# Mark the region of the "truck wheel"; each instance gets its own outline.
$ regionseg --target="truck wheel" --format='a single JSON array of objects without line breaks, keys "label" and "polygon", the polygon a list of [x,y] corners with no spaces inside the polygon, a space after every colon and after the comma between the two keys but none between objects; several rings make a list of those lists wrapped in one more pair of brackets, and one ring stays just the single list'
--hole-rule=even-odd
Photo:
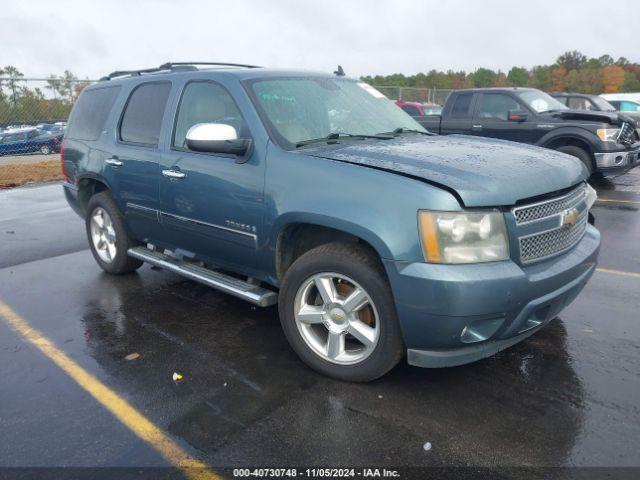
[{"label": "truck wheel", "polygon": [[92,253],[99,266],[106,272],[112,274],[120,274],[134,271],[144,263],[127,255],[127,249],[140,244],[129,237],[124,226],[123,218],[109,192],[105,191],[92,196],[88,202],[87,215],[85,221],[87,235]]},{"label": "truck wheel", "polygon": [[576,157],[581,160],[589,172],[589,176],[593,174],[593,165],[592,161],[591,156],[587,151],[580,147],[570,145],[558,147],[556,150],[563,153]]},{"label": "truck wheel", "polygon": [[279,308],[281,324],[291,346],[306,364],[323,374],[340,380],[353,381],[369,381],[378,378],[395,366],[402,357],[403,345],[392,294],[382,268],[373,256],[356,245],[331,243],[314,248],[297,259],[285,274],[279,296]]},{"label": "truck wheel", "polygon": [[51,153],[51,148],[47,145],[42,145],[39,149],[40,153],[44,155],[47,155]]}]

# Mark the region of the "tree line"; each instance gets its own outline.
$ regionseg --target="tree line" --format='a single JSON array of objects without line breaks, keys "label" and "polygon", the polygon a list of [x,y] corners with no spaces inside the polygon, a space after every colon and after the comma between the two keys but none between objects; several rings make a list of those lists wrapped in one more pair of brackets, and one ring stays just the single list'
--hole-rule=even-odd
[{"label": "tree line", "polygon": [[519,66],[514,66],[507,72],[485,68],[479,68],[473,72],[457,71],[449,70],[445,72],[433,69],[425,73],[408,76],[398,73],[390,75],[363,76],[362,80],[375,86],[421,87],[436,89],[457,89],[485,87],[531,87],[550,92],[557,91],[588,93],[592,94],[626,92],[640,92],[640,64],[631,62],[622,56],[616,60],[608,54],[595,58],[589,58],[580,52],[573,50],[560,55],[552,65],[539,65],[529,69]]},{"label": "tree line", "polygon": [[[364,76],[361,80],[376,86],[417,87],[436,89],[458,89],[478,87],[505,87],[509,86],[532,87],[547,91],[566,91],[596,94],[622,92],[640,92],[640,64],[631,62],[622,56],[616,60],[608,54],[595,58],[589,58],[580,52],[573,50],[560,55],[552,65],[537,65],[530,69],[516,65],[507,72],[485,68],[479,68],[473,72],[449,70],[445,72],[433,69],[427,72],[409,76],[400,73],[384,76]],[[0,126],[67,119],[76,98],[89,81],[80,79],[67,69],[62,75],[51,75],[38,87],[24,80],[24,74],[12,65],[0,69]]]}]

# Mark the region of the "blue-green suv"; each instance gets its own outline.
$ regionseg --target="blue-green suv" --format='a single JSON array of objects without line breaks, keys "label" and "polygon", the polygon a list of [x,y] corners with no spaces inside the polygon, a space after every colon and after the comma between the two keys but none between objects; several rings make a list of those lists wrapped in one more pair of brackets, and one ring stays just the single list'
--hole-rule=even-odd
[{"label": "blue-green suv", "polygon": [[312,368],[339,379],[362,381],[374,379],[391,369],[406,354],[410,365],[444,367],[476,361],[523,340],[551,320],[576,297],[594,271],[601,237],[588,220],[595,196],[582,163],[569,155],[530,146],[475,137],[433,136],[371,86],[341,75],[266,69],[240,65],[170,63],[155,69],[114,73],[85,89],[73,109],[63,146],[64,190],[71,207],[85,219],[89,243],[97,263],[110,274],[130,272],[147,262],[262,306],[278,305],[282,327],[293,349]]}]

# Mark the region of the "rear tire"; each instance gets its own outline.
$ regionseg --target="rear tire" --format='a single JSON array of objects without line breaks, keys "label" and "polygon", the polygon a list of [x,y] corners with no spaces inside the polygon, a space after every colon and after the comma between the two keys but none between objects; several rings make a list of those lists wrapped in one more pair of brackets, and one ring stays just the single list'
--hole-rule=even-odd
[{"label": "rear tire", "polygon": [[96,261],[105,272],[112,274],[121,274],[135,271],[144,263],[127,255],[128,249],[141,243],[129,237],[125,228],[123,218],[113,199],[108,191],[104,191],[92,196],[88,203],[85,221],[87,235],[92,253]]},{"label": "rear tire", "polygon": [[279,310],[282,327],[291,346],[305,363],[320,373],[340,380],[364,382],[373,380],[383,375],[394,367],[402,357],[404,349],[392,293],[382,267],[376,257],[363,248],[353,244],[329,243],[312,249],[297,259],[285,274],[279,296]]},{"label": "rear tire", "polygon": [[45,155],[49,155],[50,154],[52,150],[51,149],[48,145],[42,145],[39,150],[41,154]]},{"label": "rear tire", "polygon": [[594,173],[594,168],[592,160],[590,153],[583,149],[583,148],[571,145],[558,147],[556,150],[563,153],[573,156],[581,160],[587,169],[590,176]]}]

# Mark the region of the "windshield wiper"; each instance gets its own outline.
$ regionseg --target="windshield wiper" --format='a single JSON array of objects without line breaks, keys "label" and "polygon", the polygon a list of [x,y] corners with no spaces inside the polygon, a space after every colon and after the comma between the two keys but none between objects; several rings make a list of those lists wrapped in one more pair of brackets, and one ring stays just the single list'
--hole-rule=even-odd
[{"label": "windshield wiper", "polygon": [[386,140],[394,138],[391,134],[377,134],[373,135],[363,134],[355,134],[339,132],[334,132],[324,137],[318,138],[301,141],[296,143],[296,148],[316,143],[337,143],[336,141],[342,138],[369,139],[379,139]]},{"label": "windshield wiper", "polygon": [[405,133],[418,133],[423,135],[427,135],[431,136],[436,134],[433,133],[428,131],[422,131],[415,129],[408,129],[403,127],[399,127],[390,132],[386,132],[383,134],[391,134],[395,136]]}]

